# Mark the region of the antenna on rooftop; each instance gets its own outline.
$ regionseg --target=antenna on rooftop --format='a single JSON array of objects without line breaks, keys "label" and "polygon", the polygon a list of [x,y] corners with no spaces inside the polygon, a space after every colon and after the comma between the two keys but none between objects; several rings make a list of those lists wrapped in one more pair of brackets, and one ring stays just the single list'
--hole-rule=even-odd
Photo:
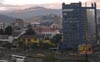
[{"label": "antenna on rooftop", "polygon": [[87,7],[87,2],[85,2],[85,7]]},{"label": "antenna on rooftop", "polygon": [[96,2],[94,2],[94,7],[96,7]]},{"label": "antenna on rooftop", "polygon": [[94,7],[93,3],[91,3],[91,6]]}]

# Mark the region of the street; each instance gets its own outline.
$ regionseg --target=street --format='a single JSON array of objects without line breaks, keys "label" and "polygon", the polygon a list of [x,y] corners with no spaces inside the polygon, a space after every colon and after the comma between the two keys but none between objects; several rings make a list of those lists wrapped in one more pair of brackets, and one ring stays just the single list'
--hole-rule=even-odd
[{"label": "street", "polygon": [[[81,55],[74,53],[69,53],[71,52],[67,53],[62,53],[56,52],[52,52],[48,50],[40,50],[36,49],[38,50],[35,49],[31,51],[25,51],[18,49],[14,49],[8,50],[4,48],[0,48],[0,60],[8,60],[8,62],[13,62],[11,55],[14,55],[25,56],[25,62],[46,62],[50,61],[48,62],[52,61],[53,57],[52,59],[53,56],[55,58],[55,62],[78,62],[85,61],[85,55]],[[96,52],[90,55],[88,55],[88,61],[91,62],[96,62],[94,61],[99,62],[100,61],[99,57],[100,59],[100,52]]]}]

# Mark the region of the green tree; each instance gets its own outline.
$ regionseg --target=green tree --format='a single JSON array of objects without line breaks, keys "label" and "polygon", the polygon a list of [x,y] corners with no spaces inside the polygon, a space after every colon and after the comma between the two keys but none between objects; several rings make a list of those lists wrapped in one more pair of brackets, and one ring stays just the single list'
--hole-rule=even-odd
[{"label": "green tree", "polygon": [[5,28],[5,34],[8,35],[12,35],[13,29],[11,26],[9,26]]},{"label": "green tree", "polygon": [[4,30],[2,29],[0,29],[0,35],[4,35]]},{"label": "green tree", "polygon": [[25,35],[35,35],[37,33],[31,28],[30,28],[27,30],[26,31]]},{"label": "green tree", "polygon": [[51,41],[55,43],[59,43],[61,41],[62,37],[62,35],[61,34],[57,34],[53,36],[51,40]]},{"label": "green tree", "polygon": [[18,44],[19,48],[23,49],[25,45],[23,41],[18,41]]},{"label": "green tree", "polygon": [[33,25],[29,24],[28,23],[27,28],[32,28],[32,26]]},{"label": "green tree", "polygon": [[12,44],[8,42],[6,42],[3,44],[3,48],[4,47],[10,50],[12,46]]}]

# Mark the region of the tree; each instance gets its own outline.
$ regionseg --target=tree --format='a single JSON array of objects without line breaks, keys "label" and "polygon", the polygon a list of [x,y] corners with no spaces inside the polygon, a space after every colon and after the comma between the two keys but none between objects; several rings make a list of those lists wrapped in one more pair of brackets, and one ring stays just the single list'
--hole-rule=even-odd
[{"label": "tree", "polygon": [[25,34],[28,35],[35,35],[37,33],[31,28],[28,29],[28,31],[27,29]]},{"label": "tree", "polygon": [[62,37],[62,35],[61,34],[57,34],[53,36],[51,40],[53,41],[51,42],[58,43],[61,41]]},{"label": "tree", "polygon": [[33,25],[29,24],[28,23],[27,28],[32,28],[32,26]]},{"label": "tree", "polygon": [[0,29],[0,35],[4,35],[4,30],[2,29]]},{"label": "tree", "polygon": [[18,41],[18,45],[20,48],[24,48],[25,45],[23,41]]},{"label": "tree", "polygon": [[12,35],[13,29],[11,26],[9,26],[5,28],[5,34],[8,35]]},{"label": "tree", "polygon": [[4,47],[10,50],[12,46],[12,44],[8,42],[6,42],[3,44],[3,48]]}]

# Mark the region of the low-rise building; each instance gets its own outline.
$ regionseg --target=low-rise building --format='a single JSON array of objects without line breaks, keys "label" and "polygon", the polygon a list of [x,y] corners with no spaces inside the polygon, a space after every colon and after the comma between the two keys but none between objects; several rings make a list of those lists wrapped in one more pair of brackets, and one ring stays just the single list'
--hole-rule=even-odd
[{"label": "low-rise building", "polygon": [[5,35],[0,35],[0,41],[3,42],[7,42],[12,43],[14,39],[13,40],[13,36]]},{"label": "low-rise building", "polygon": [[44,37],[48,37],[51,38],[59,32],[58,29],[53,28],[49,27],[35,27],[37,28],[32,28],[38,33],[36,34],[40,35]]},{"label": "low-rise building", "polygon": [[10,24],[5,23],[1,22],[0,23],[0,29],[4,29],[10,25]]},{"label": "low-rise building", "polygon": [[33,35],[23,35],[19,37],[19,41],[22,41],[26,43],[24,44],[32,43],[30,44],[39,43],[39,39],[38,39]]}]

